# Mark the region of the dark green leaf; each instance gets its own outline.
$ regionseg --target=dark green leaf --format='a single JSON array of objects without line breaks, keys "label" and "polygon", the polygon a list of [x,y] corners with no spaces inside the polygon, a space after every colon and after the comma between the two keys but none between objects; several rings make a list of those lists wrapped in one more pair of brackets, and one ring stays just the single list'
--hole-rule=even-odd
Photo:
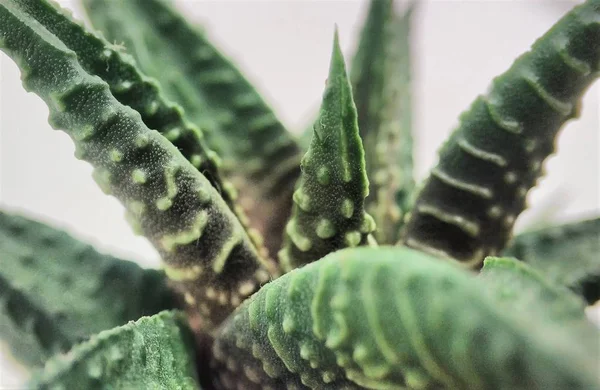
[{"label": "dark green leaf", "polygon": [[352,94],[336,32],[329,74],[321,108],[310,147],[302,160],[302,173],[299,186],[294,195],[294,206],[292,216],[286,228],[283,250],[279,253],[282,266],[288,271],[294,268],[319,259],[329,253],[342,248],[366,244],[369,234],[373,232],[375,225],[372,218],[364,212],[364,200],[368,193],[368,180],[366,174],[363,149],[357,126],[357,116]]},{"label": "dark green leaf", "polygon": [[523,261],[540,272],[550,281],[556,284],[567,287],[584,297],[588,303],[592,304],[600,298],[600,218],[587,220],[550,227],[518,235],[512,240],[508,248],[503,252],[503,256],[513,256]]},{"label": "dark green leaf", "polygon": [[[487,257],[479,277],[496,298],[500,305],[520,315],[524,322],[528,322],[537,316],[546,320],[539,323],[549,328],[555,328],[555,332],[569,330],[570,334],[583,346],[589,348],[589,356],[600,355],[597,344],[600,334],[597,328],[588,319],[585,313],[585,304],[579,297],[565,287],[553,284],[528,265],[513,258],[501,258]],[[548,329],[549,334],[553,329]]]},{"label": "dark green leaf", "polygon": [[365,24],[362,30],[358,48],[351,67],[351,78],[358,115],[360,134],[364,142],[367,170],[370,181],[370,190],[366,202],[366,209],[373,217],[377,225],[375,237],[380,244],[394,244],[398,240],[400,230],[409,207],[409,198],[414,190],[415,184],[413,174],[413,142],[411,130],[412,115],[410,73],[410,26],[414,3],[402,14],[395,12],[394,7],[399,5],[392,0],[372,0]]},{"label": "dark green leaf", "polygon": [[[11,0],[58,38],[70,49],[76,53],[80,64],[89,74],[96,75],[108,83],[112,93],[119,102],[130,107],[139,112],[145,124],[150,128],[158,131],[170,140],[191,163],[201,172],[210,174],[209,178],[217,189],[227,189],[227,185],[222,182],[217,167],[219,163],[216,154],[207,147],[200,130],[184,119],[182,108],[166,99],[155,81],[142,74],[131,57],[120,51],[119,47],[111,44],[101,37],[88,31],[79,23],[73,20],[67,12],[56,4],[43,0]],[[226,191],[223,196],[231,206],[231,193]],[[123,158],[118,154],[114,154],[115,159]]]},{"label": "dark green leaf", "polygon": [[439,161],[418,196],[402,241],[409,246],[459,260],[469,266],[479,268],[485,256],[498,254],[506,245],[516,219],[526,206],[526,196],[542,173],[544,160],[553,152],[557,133],[567,121],[578,116],[579,102],[585,91],[600,75],[600,0],[588,0],[568,13],[532,46],[531,50],[517,59],[508,71],[494,80],[488,93],[476,99],[470,109],[461,115],[460,124],[440,151]]},{"label": "dark green leaf", "polygon": [[[156,131],[151,130],[142,122],[139,113],[117,101],[104,81],[88,73],[81,67],[76,54],[36,21],[15,2],[1,2],[0,7],[0,47],[20,66],[24,86],[41,97],[49,107],[51,126],[65,130],[73,140],[80,157],[94,166],[94,177],[104,191],[115,196],[128,210],[131,223],[139,225],[140,230],[156,248],[165,262],[167,275],[173,280],[174,286],[186,293],[186,300],[209,328],[220,323],[244,298],[256,290],[276,272],[273,264],[260,258],[241,224],[208,180],[189,163],[174,146]],[[207,288],[216,291],[215,295],[207,294]],[[115,160],[116,153],[122,157]]]},{"label": "dark green leaf", "polygon": [[16,215],[0,212],[0,299],[3,303],[0,310],[0,332],[13,348],[15,355],[30,364],[39,365],[56,352],[65,351],[74,344],[98,332],[118,326],[142,316],[154,314],[162,310],[173,308],[175,304],[175,295],[168,289],[165,276],[161,271],[140,268],[137,264],[99,253],[90,246],[71,237],[67,233]]},{"label": "dark green leaf", "polygon": [[[291,198],[299,173],[300,150],[294,138],[287,131],[261,97],[235,66],[213,45],[200,30],[190,24],[165,0],[85,0],[84,4],[93,23],[112,40],[125,43],[144,71],[159,80],[170,98],[181,103],[192,121],[211,130],[206,131],[208,145],[222,157],[224,175],[232,182],[239,192],[239,202],[249,219],[251,225],[263,235],[267,248],[272,256],[281,245],[281,232],[291,210]],[[204,124],[207,116],[216,122]],[[150,53],[162,53],[158,57]]]}]

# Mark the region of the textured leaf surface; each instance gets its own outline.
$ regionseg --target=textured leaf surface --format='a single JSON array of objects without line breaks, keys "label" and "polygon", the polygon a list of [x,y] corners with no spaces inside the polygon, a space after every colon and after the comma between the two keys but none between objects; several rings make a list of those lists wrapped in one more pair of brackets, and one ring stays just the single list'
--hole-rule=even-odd
[{"label": "textured leaf surface", "polygon": [[[186,300],[194,312],[198,311],[208,327],[218,324],[247,296],[256,290],[276,271],[271,263],[261,259],[240,223],[208,180],[189,163],[174,146],[156,131],[150,131],[142,121],[138,112],[119,103],[112,95],[107,84],[99,78],[86,73],[79,63],[76,54],[34,20],[18,4],[3,1],[0,5],[0,48],[13,58],[22,71],[23,86],[42,97],[50,109],[50,123],[53,127],[66,130],[75,143],[78,156],[94,166],[94,177],[104,191],[116,196],[129,212],[131,220],[154,245],[166,263],[167,275],[174,281],[174,285],[186,294]],[[114,154],[120,154],[122,158],[114,160]]]},{"label": "textured leaf surface", "polygon": [[[543,275],[519,260],[512,258],[501,258],[487,257],[479,277],[497,299],[500,305],[504,305],[507,310],[519,312],[524,320],[533,316],[548,319],[540,324],[549,327],[553,327],[559,333],[561,328],[569,331],[574,338],[579,339],[581,345],[588,348],[590,356],[594,356],[597,362],[599,353],[598,342],[600,335],[599,330],[589,321],[585,313],[585,304],[579,297],[565,287],[553,284],[542,276]],[[552,332],[551,328],[548,332]]]},{"label": "textured leaf surface", "polygon": [[[230,146],[218,139],[219,127],[217,119],[209,109],[209,103],[201,91],[193,87],[191,75],[186,72],[193,71],[188,63],[192,53],[188,51],[184,56],[172,42],[165,42],[157,25],[151,25],[135,1],[109,0],[83,0],[82,4],[90,21],[110,41],[121,47],[135,58],[137,64],[143,72],[159,81],[161,88],[169,99],[180,104],[185,110],[185,116],[202,129],[210,146],[222,156],[228,155]],[[170,20],[169,15],[164,15],[163,24]]]},{"label": "textured leaf surface", "polygon": [[321,108],[310,146],[302,161],[302,174],[299,185],[293,196],[294,204],[292,216],[286,227],[284,246],[279,254],[282,266],[287,271],[316,260],[335,250],[366,244],[369,234],[373,232],[375,225],[372,218],[364,212],[364,200],[368,193],[368,180],[366,174],[363,149],[357,126],[357,116],[350,85],[346,73],[344,61],[336,31],[329,74]]},{"label": "textured leaf surface", "polygon": [[39,365],[54,353],[65,351],[74,344],[98,332],[118,326],[145,315],[150,315],[175,306],[175,295],[168,289],[165,275],[161,271],[140,268],[137,264],[98,253],[92,247],[73,238],[65,232],[16,215],[0,212],[0,332],[13,348],[15,355],[31,365]]},{"label": "textured leaf surface", "polygon": [[34,377],[32,387],[38,389],[159,389],[179,389],[184,390],[200,388],[196,380],[193,340],[184,315],[177,312],[162,312],[151,317],[147,317],[120,327],[102,332],[72,349],[68,354],[56,357],[49,361],[42,372]]},{"label": "textured leaf surface", "polygon": [[513,256],[523,261],[544,275],[549,281],[569,288],[581,295],[591,304],[600,299],[600,218],[550,227],[518,235],[514,238],[507,249],[503,252],[503,256]]},{"label": "textured leaf surface", "polygon": [[[80,23],[73,20],[67,12],[56,4],[45,0],[12,0],[59,39],[70,49],[76,53],[80,64],[89,74],[98,76],[108,83],[112,94],[120,102],[131,107],[140,113],[145,124],[150,128],[158,131],[173,143],[190,163],[207,176],[213,185],[220,190],[227,203],[232,207],[233,195],[221,178],[217,168],[219,162],[215,153],[208,148],[200,130],[184,118],[182,108],[166,99],[155,80],[141,74],[134,61],[130,56],[120,51],[119,47],[111,44],[101,37],[85,29]],[[113,157],[117,160],[124,157],[116,152]]]},{"label": "textured leaf surface", "polygon": [[553,152],[556,134],[565,122],[577,116],[579,101],[584,92],[600,74],[600,0],[588,0],[567,14],[533,45],[530,51],[518,58],[508,71],[494,80],[489,93],[476,99],[470,109],[460,117],[460,125],[440,151],[439,161],[418,196],[402,241],[412,247],[460,260],[473,267],[480,267],[485,256],[498,254],[504,247],[510,236],[515,220],[525,207],[526,194],[542,173],[542,165],[547,156]]},{"label": "textured leaf surface", "polygon": [[410,44],[409,37],[411,19],[414,3],[402,14],[395,12],[393,0],[371,0],[366,21],[361,33],[359,45],[351,67],[351,78],[358,115],[358,123],[365,150],[367,172],[370,179],[370,190],[366,202],[366,209],[373,217],[377,225],[375,237],[380,244],[394,244],[398,239],[401,226],[409,207],[409,198],[415,187],[413,175],[413,141],[411,131]]},{"label": "textured leaf surface", "polygon": [[231,389],[297,388],[339,389],[343,388],[398,389],[595,389],[600,386],[597,374],[598,361],[569,337],[571,329],[561,327],[546,333],[542,318],[532,316],[526,319],[500,305],[477,278],[453,264],[408,248],[398,247],[344,249],[306,266],[293,271],[264,287],[241,306],[223,328],[214,345],[214,368],[220,388]]},{"label": "textured leaf surface", "polygon": [[[132,51],[145,71],[159,80],[175,101],[181,102],[194,122],[199,122],[208,112],[215,122],[212,130],[206,132],[208,143],[223,159],[223,171],[239,191],[239,202],[249,219],[251,225],[264,235],[265,244],[271,255],[275,255],[281,244],[281,233],[291,210],[291,198],[299,173],[300,150],[295,140],[287,131],[256,91],[233,64],[214,47],[199,29],[189,24],[167,1],[159,0],[84,0],[92,22],[114,41],[123,41]],[[160,58],[150,53],[161,53]]]}]

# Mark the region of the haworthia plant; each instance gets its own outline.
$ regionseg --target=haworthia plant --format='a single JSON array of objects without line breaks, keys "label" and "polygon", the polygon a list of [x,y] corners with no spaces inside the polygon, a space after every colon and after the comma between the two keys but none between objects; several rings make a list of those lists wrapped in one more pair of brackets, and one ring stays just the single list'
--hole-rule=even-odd
[{"label": "haworthia plant", "polygon": [[[249,218],[251,226],[255,227],[264,237],[266,247],[273,257],[281,243],[281,231],[289,215],[293,188],[299,173],[300,150],[294,139],[286,130],[272,111],[236,67],[209,42],[202,31],[189,23],[164,0],[84,0],[84,4],[94,25],[103,30],[111,40],[125,43],[125,47],[130,47],[143,70],[160,81],[172,99],[181,102],[192,121],[200,124],[211,120],[206,133],[208,145],[218,152],[223,162],[223,172],[235,184],[239,194],[239,203]],[[153,56],[152,52],[162,52],[164,56]]]},{"label": "haworthia plant", "polygon": [[150,315],[175,306],[176,296],[167,286],[166,278],[161,271],[140,268],[137,264],[98,253],[89,245],[76,240],[65,232],[16,215],[0,212],[0,303],[0,322],[5,334],[10,340],[18,357],[30,364],[38,365],[57,352],[65,352],[73,345],[96,333],[121,325],[145,315]]},{"label": "haworthia plant", "polygon": [[441,150],[439,163],[417,192],[413,177],[410,70],[410,31],[414,2],[402,12],[393,0],[371,0],[348,78],[337,35],[321,108],[301,164],[298,144],[238,69],[192,24],[165,0],[82,0],[93,24],[103,35],[89,30],[50,0],[0,0],[0,48],[20,66],[24,88],[39,95],[48,104],[51,125],[68,133],[76,144],[76,156],[93,165],[97,185],[124,204],[129,222],[157,248],[165,271],[149,270],[98,252],[63,232],[11,213],[0,213],[0,334],[25,365],[46,367],[35,372],[31,387],[43,389],[145,388],[210,389],[600,389],[598,331],[584,315],[585,304],[600,298],[599,224],[597,219],[517,235],[506,247],[528,190],[535,184],[562,124],[577,116],[579,99],[600,73],[600,0],[588,0],[568,13],[475,102]]},{"label": "haworthia plant", "polygon": [[370,233],[375,229],[375,222],[364,210],[364,200],[368,192],[368,181],[365,170],[364,153],[358,130],[356,109],[352,97],[351,87],[348,81],[343,57],[336,32],[329,74],[320,113],[314,128],[314,134],[309,148],[302,161],[302,174],[298,188],[293,195],[294,205],[292,216],[286,228],[284,244],[280,256],[283,268],[289,270],[319,259],[328,253],[346,247],[352,247],[366,244]]}]

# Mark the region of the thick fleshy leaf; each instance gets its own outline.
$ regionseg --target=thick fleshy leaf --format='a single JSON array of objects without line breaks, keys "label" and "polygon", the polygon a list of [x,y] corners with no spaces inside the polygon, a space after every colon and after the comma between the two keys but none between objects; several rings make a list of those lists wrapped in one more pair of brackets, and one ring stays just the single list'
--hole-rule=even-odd
[{"label": "thick fleshy leaf", "polygon": [[415,184],[413,173],[413,142],[411,130],[412,115],[410,73],[410,26],[414,3],[402,14],[396,12],[393,7],[398,5],[392,0],[372,0],[365,24],[362,30],[358,48],[351,67],[351,78],[358,115],[358,121],[361,137],[364,143],[367,170],[370,181],[370,190],[366,202],[366,209],[373,217],[377,225],[375,237],[380,244],[393,244],[398,240],[400,230],[409,207],[409,198],[414,190]]},{"label": "thick fleshy leaf", "polygon": [[53,358],[46,365],[43,371],[34,376],[30,387],[42,390],[75,389],[179,389],[183,390],[200,389],[197,379],[193,339],[183,314],[176,312],[162,312],[151,317],[145,317],[117,328],[101,332],[82,344],[76,346],[67,354]]},{"label": "thick fleshy leaf", "polygon": [[[111,44],[101,36],[86,30],[82,24],[72,19],[67,10],[63,9],[57,4],[47,0],[13,0],[27,13],[63,42],[67,47],[76,53],[80,64],[89,74],[98,76],[108,83],[112,94],[121,103],[129,106],[140,113],[143,121],[149,129],[156,130],[168,139],[194,167],[198,169],[213,185],[227,204],[247,228],[247,218],[239,205],[234,202],[237,195],[231,183],[224,181],[218,167],[221,163],[216,153],[208,148],[202,131],[186,119],[180,106],[166,99],[157,82],[141,73],[132,57],[122,51],[122,47]],[[261,238],[252,236],[254,244],[262,250]],[[110,157],[117,161],[124,157],[117,151]]]},{"label": "thick fleshy leaf", "polygon": [[598,343],[600,332],[594,324],[589,321],[585,313],[585,304],[578,296],[564,286],[556,285],[544,278],[542,274],[517,259],[488,257],[484,260],[484,264],[479,277],[496,298],[500,305],[504,305],[506,309],[519,313],[524,318],[535,316],[548,320],[539,324],[543,326],[560,328],[569,330],[574,337],[579,339],[581,345],[589,349],[590,356],[599,355]]},{"label": "thick fleshy leaf", "polygon": [[[144,71],[158,79],[172,99],[181,103],[193,122],[198,123],[209,113],[215,123],[205,125],[214,129],[206,132],[207,142],[223,159],[223,170],[226,178],[232,181],[239,193],[239,202],[250,221],[250,225],[262,233],[267,248],[273,256],[281,245],[281,232],[291,212],[291,198],[299,173],[300,150],[294,138],[287,131],[261,97],[235,66],[215,48],[201,31],[187,22],[166,0],[85,0],[84,4],[94,25],[105,33],[112,40],[125,43],[126,47],[131,51]],[[162,53],[158,57],[149,53]]]},{"label": "thick fleshy leaf", "polygon": [[[166,271],[176,287],[186,294],[186,300],[209,328],[219,323],[247,296],[254,292],[276,272],[274,264],[261,259],[241,224],[208,180],[188,162],[174,146],[156,131],[150,130],[142,121],[139,113],[117,101],[111,93],[106,82],[88,73],[81,67],[76,54],[36,21],[16,2],[1,2],[0,7],[0,47],[20,66],[24,86],[41,97],[49,107],[51,126],[65,130],[75,143],[78,156],[94,166],[94,177],[104,191],[115,196],[129,212],[131,220],[156,248],[165,262]],[[115,160],[116,153],[122,157]]]},{"label": "thick fleshy leaf", "polygon": [[[158,131],[176,146],[188,161],[207,177],[215,187],[222,191],[222,196],[231,207],[233,198],[229,185],[223,182],[217,168],[219,161],[215,153],[208,148],[200,130],[184,118],[182,108],[166,99],[155,81],[142,74],[131,57],[123,52],[118,46],[111,44],[100,36],[88,31],[55,3],[45,0],[11,0],[58,38],[70,49],[76,53],[80,64],[89,74],[96,75],[108,83],[114,97],[123,104],[131,107],[140,113],[145,124],[150,128]],[[117,160],[123,157],[117,153],[112,157]]]},{"label": "thick fleshy leaf", "polygon": [[118,326],[145,315],[150,315],[175,306],[175,296],[169,289],[163,272],[140,268],[137,264],[99,253],[90,246],[75,239],[65,232],[16,215],[0,212],[0,324],[0,337],[5,339],[13,348],[15,356],[32,365],[38,365],[57,352],[64,352],[74,344],[98,332]]},{"label": "thick fleshy leaf", "polygon": [[600,385],[597,373],[598,359],[572,337],[570,328],[544,326],[545,318],[533,316],[525,318],[499,304],[474,275],[456,265],[405,247],[346,248],[306,266],[293,271],[264,287],[242,305],[225,325],[215,341],[213,367],[219,388],[234,389],[289,388],[350,389],[430,389],[437,388],[464,389],[597,389]]},{"label": "thick fleshy leaf", "polygon": [[555,226],[517,235],[503,253],[504,256],[512,256],[523,261],[541,273],[550,281],[556,284],[567,287],[584,297],[588,303],[592,304],[600,299],[600,218],[596,218],[578,222]]},{"label": "thick fleshy leaf", "polygon": [[476,99],[470,110],[461,115],[460,124],[440,151],[439,161],[419,194],[403,235],[402,242],[412,247],[456,259],[472,267],[480,267],[485,256],[498,254],[505,246],[510,237],[515,220],[526,206],[526,195],[543,172],[542,166],[545,160],[553,151],[557,133],[566,122],[578,116],[579,102],[585,91],[600,75],[600,0],[588,0],[568,13],[532,46],[531,50],[518,58],[508,71],[494,80],[488,93]]},{"label": "thick fleshy leaf", "polygon": [[286,227],[283,249],[279,253],[282,267],[287,271],[319,259],[329,253],[342,248],[364,245],[375,227],[373,220],[364,210],[364,200],[368,193],[368,180],[366,174],[363,149],[358,130],[356,109],[353,101],[351,88],[346,73],[344,61],[336,31],[329,74],[321,108],[310,147],[302,160],[302,173],[299,185],[293,196],[294,204],[292,216]]}]

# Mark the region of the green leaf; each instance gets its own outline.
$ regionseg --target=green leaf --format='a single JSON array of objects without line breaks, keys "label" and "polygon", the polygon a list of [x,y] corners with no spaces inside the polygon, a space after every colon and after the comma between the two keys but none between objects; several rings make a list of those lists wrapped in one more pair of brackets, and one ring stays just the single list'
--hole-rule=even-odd
[{"label": "green leaf", "polygon": [[0,212],[0,324],[0,334],[12,346],[16,356],[32,365],[38,365],[57,352],[64,352],[74,344],[98,332],[118,326],[145,315],[150,315],[175,306],[175,296],[167,286],[166,278],[161,271],[140,268],[137,264],[99,253],[90,246],[75,239],[65,232],[16,215]]},{"label": "green leaf", "polygon": [[[185,110],[185,116],[203,131],[208,145],[222,157],[228,156],[230,147],[219,135],[218,117],[208,109],[210,104],[200,90],[196,89],[193,85],[193,76],[187,72],[192,72],[189,62],[192,51],[187,51],[184,56],[174,42],[165,42],[160,30],[157,25],[148,21],[145,15],[134,1],[110,0],[83,0],[82,4],[90,21],[96,29],[100,30],[107,39],[135,58],[137,64],[144,73],[158,80],[162,90],[169,99],[181,105]],[[162,16],[161,24],[166,24],[171,18],[169,13]],[[155,53],[162,53],[158,57]]]},{"label": "green leaf", "polygon": [[[123,41],[136,58],[144,71],[158,79],[170,97],[182,104],[192,121],[201,125],[202,118],[209,116],[216,122],[206,134],[208,143],[222,158],[224,175],[232,182],[239,193],[239,202],[249,219],[251,225],[263,235],[266,247],[273,256],[281,245],[281,232],[290,214],[294,187],[299,175],[300,150],[293,136],[287,131],[261,97],[241,73],[206,37],[198,28],[189,24],[166,0],[83,0],[90,18],[96,27],[101,29],[112,41]],[[162,53],[158,57],[150,53]]]},{"label": "green leaf", "polygon": [[412,114],[410,72],[410,26],[412,13],[415,3],[411,3],[406,11],[400,15],[394,11],[394,0],[372,0],[365,24],[362,30],[358,48],[351,67],[351,78],[358,115],[360,134],[364,142],[367,172],[370,179],[370,190],[366,202],[366,209],[373,217],[377,225],[375,237],[381,244],[392,244],[397,242],[404,218],[410,207],[409,198],[415,187],[413,172],[413,142],[411,130]]},{"label": "green leaf", "polygon": [[523,261],[541,273],[550,281],[556,284],[567,287],[584,297],[588,303],[594,304],[600,297],[600,217],[587,220],[550,227],[517,235],[511,242],[508,248],[503,252],[503,256],[513,256]]},{"label": "green leaf", "polygon": [[[218,324],[246,297],[277,272],[273,264],[260,258],[241,224],[208,180],[189,163],[174,146],[156,131],[150,131],[142,121],[138,112],[118,102],[111,93],[107,84],[101,79],[86,72],[81,66],[75,53],[36,21],[15,2],[1,2],[0,7],[0,48],[13,58],[22,71],[23,84],[28,90],[36,93],[46,102],[50,111],[49,121],[53,127],[65,130],[74,141],[80,157],[94,166],[94,177],[104,191],[115,196],[128,210],[131,223],[139,225],[140,230],[156,248],[166,264],[166,272],[178,289],[187,294],[186,300],[208,328]],[[122,158],[114,159],[114,154],[120,154]],[[207,294],[208,288],[216,294]]]},{"label": "green leaf", "polygon": [[[98,76],[108,83],[112,94],[121,103],[129,106],[140,113],[145,124],[150,128],[158,131],[176,146],[188,161],[207,176],[213,185],[220,190],[223,189],[222,196],[232,208],[234,194],[229,190],[230,184],[223,183],[217,168],[219,161],[215,153],[208,148],[200,130],[184,118],[182,108],[166,99],[155,80],[141,74],[132,57],[120,51],[119,47],[111,44],[101,37],[86,30],[80,23],[73,20],[67,12],[56,4],[45,0],[11,0],[58,38],[70,49],[76,53],[80,64],[89,74]],[[118,159],[123,157],[117,153],[112,157]]]},{"label": "green leaf", "polygon": [[315,388],[420,389],[595,389],[599,387],[597,354],[592,355],[570,337],[571,329],[561,327],[550,333],[543,325],[545,319],[532,316],[526,320],[498,303],[475,276],[455,265],[405,247],[380,247],[376,249],[363,247],[338,251],[319,261],[293,271],[264,287],[240,307],[225,324],[213,347],[213,368],[218,384],[228,389],[239,388],[249,389],[295,387],[301,389]]},{"label": "green leaf", "polygon": [[315,126],[312,142],[302,161],[302,173],[299,186],[294,195],[294,204],[292,216],[286,227],[283,249],[279,253],[282,266],[287,271],[319,259],[329,253],[342,248],[366,244],[369,235],[375,228],[373,220],[364,210],[364,200],[368,193],[368,180],[366,174],[363,149],[358,130],[356,109],[352,97],[352,92],[346,73],[345,66],[336,31],[330,69],[319,117]]},{"label": "green leaf", "polygon": [[[499,304],[512,311],[519,313],[524,321],[529,321],[533,315],[547,320],[539,322],[549,328],[554,326],[556,332],[567,329],[573,337],[577,338],[581,345],[589,348],[590,356],[599,355],[598,346],[599,330],[588,319],[585,313],[585,304],[579,297],[565,287],[553,284],[544,278],[542,274],[517,259],[488,257],[485,261],[479,277],[496,298]],[[554,330],[548,329],[549,334]]]},{"label": "green leaf", "polygon": [[[67,47],[76,53],[80,64],[89,74],[98,76],[108,83],[112,94],[121,104],[129,106],[140,113],[142,119],[148,128],[156,130],[168,139],[182,154],[187,160],[205,176],[218,191],[227,204],[247,228],[248,221],[243,211],[234,201],[237,195],[231,183],[224,181],[218,168],[221,163],[216,153],[208,148],[202,131],[187,120],[180,106],[166,99],[156,80],[143,75],[130,55],[124,53],[119,46],[111,44],[102,37],[88,31],[78,22],[73,20],[68,11],[54,3],[43,0],[12,0],[27,13],[63,42]],[[117,161],[124,157],[117,151],[110,156]],[[260,236],[253,243],[261,249]]]},{"label": "green leaf", "polygon": [[48,362],[43,371],[36,375],[31,384],[32,388],[43,390],[48,389],[159,389],[200,389],[197,379],[192,336],[183,314],[176,312],[162,312],[151,317],[145,317],[120,327],[102,332],[74,348],[67,354],[54,358]]},{"label": "green leaf", "polygon": [[565,122],[578,116],[579,102],[585,91],[600,74],[600,0],[588,0],[568,13],[532,46],[531,50],[517,59],[508,71],[494,80],[488,93],[476,99],[468,111],[461,115],[460,124],[440,151],[439,161],[417,198],[411,217],[407,223],[402,242],[412,247],[459,260],[472,267],[480,267],[485,256],[498,254],[506,245],[516,219],[526,206],[526,195],[543,172],[542,166],[545,160],[553,151],[557,134]]}]

